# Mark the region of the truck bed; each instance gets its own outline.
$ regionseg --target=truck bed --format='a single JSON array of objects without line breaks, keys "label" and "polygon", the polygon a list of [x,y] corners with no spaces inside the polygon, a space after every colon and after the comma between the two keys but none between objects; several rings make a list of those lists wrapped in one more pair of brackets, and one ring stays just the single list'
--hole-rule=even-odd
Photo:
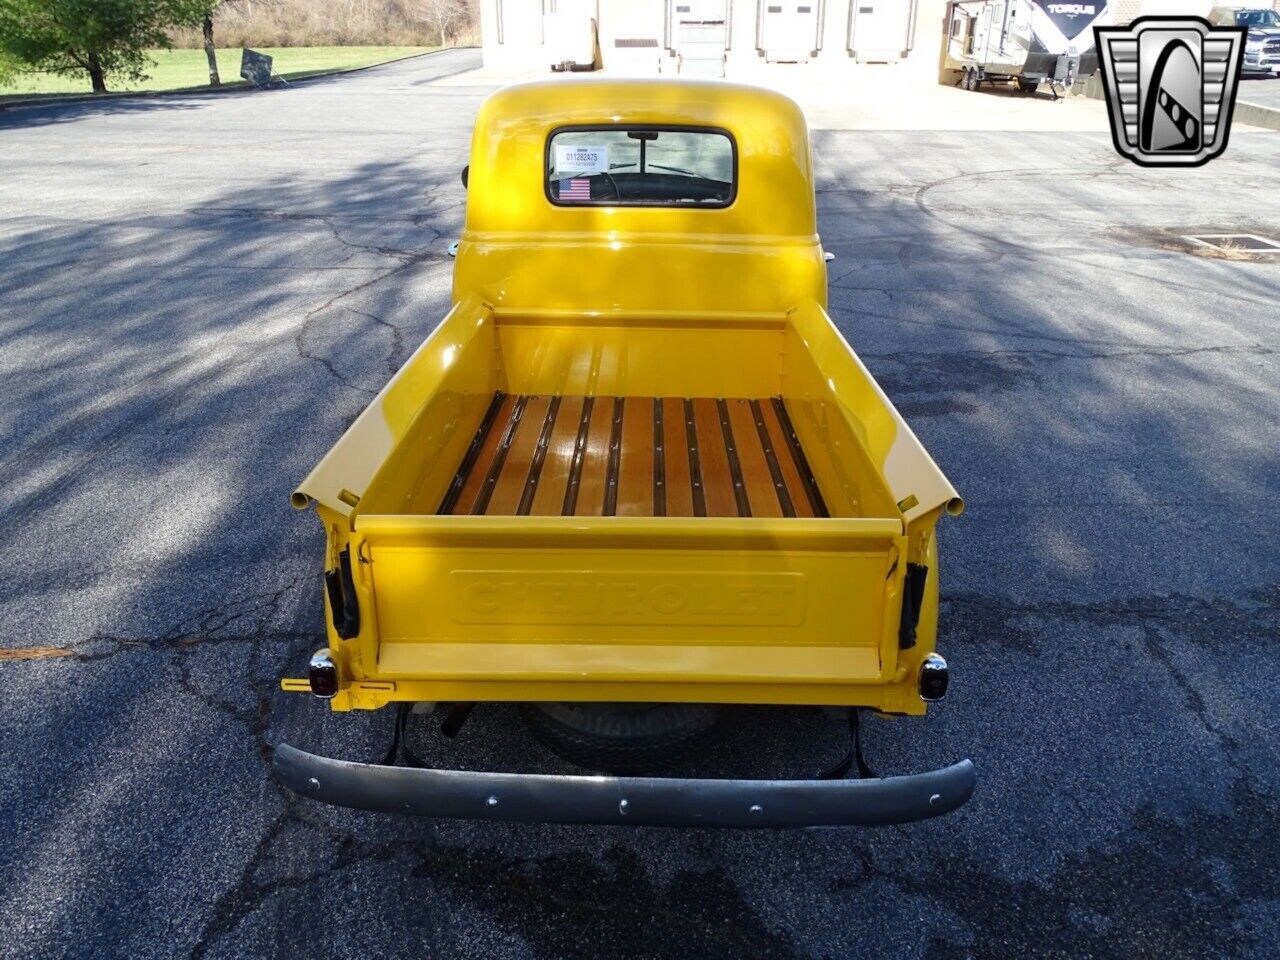
[{"label": "truck bed", "polygon": [[827,508],[782,399],[520,395],[496,392],[438,509],[437,513],[501,516],[827,517]]},{"label": "truck bed", "polygon": [[[900,633],[908,563],[935,569],[929,532],[940,508],[959,509],[955,493],[816,302],[779,316],[590,315],[502,310],[468,300],[452,312],[295,492],[295,505],[317,501],[330,533],[330,631],[342,624],[352,678],[334,708],[374,708],[391,700],[609,700],[853,704],[906,713],[923,712],[910,662],[925,641],[902,653]],[[916,637],[932,639],[936,606],[924,605]]]}]

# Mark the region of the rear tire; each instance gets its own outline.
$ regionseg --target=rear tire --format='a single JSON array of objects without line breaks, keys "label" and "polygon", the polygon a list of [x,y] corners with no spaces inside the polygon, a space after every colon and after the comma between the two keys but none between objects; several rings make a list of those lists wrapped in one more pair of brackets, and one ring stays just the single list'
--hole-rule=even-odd
[{"label": "rear tire", "polygon": [[703,740],[721,718],[723,707],[713,704],[659,703],[566,703],[524,703],[520,709],[533,735],[554,753],[571,763],[593,771],[621,774],[633,774],[661,770],[674,765]]},{"label": "rear tire", "polygon": [[1039,84],[1035,82],[1022,80],[1018,82],[1019,90],[1025,94],[1033,94],[1037,91]]}]

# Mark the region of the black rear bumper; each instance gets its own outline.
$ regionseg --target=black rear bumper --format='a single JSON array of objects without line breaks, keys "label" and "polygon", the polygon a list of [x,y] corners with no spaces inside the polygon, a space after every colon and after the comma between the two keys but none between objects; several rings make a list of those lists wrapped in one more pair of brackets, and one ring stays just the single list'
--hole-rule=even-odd
[{"label": "black rear bumper", "polygon": [[928,819],[954,811],[970,799],[976,780],[974,765],[967,759],[945,768],[909,776],[838,780],[750,780],[546,775],[419,769],[357,763],[316,756],[282,743],[273,754],[273,773],[280,782],[301,796],[342,807],[443,818],[538,823],[754,828],[887,825]]}]

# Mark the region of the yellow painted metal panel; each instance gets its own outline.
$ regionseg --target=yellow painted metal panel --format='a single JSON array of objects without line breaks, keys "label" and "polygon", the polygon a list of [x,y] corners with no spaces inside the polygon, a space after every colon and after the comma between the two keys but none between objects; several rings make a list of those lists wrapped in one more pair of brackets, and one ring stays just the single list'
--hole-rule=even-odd
[{"label": "yellow painted metal panel", "polygon": [[836,481],[846,490],[858,482],[851,472],[861,460],[874,476],[882,478],[895,503],[904,504],[903,513],[910,522],[940,507],[955,515],[962,511],[964,503],[903,418],[820,306],[810,301],[798,305],[791,315],[794,341],[789,341],[784,360],[783,393],[792,405],[805,413],[797,427],[815,439],[824,430],[819,424],[832,422],[833,416],[843,423],[837,432],[856,436],[858,443],[841,443],[829,460],[845,474]]},{"label": "yellow painted metal panel", "polygon": [[376,678],[398,678],[600,682],[666,679],[684,691],[667,696],[698,698],[697,685],[751,680],[802,683],[888,679],[896,664],[893,656],[902,571],[893,559],[905,546],[900,524],[882,521],[789,521],[713,520],[610,518],[412,518],[412,524],[371,517],[360,520],[374,579],[380,642]]},{"label": "yellow painted metal panel", "polygon": [[[481,108],[472,147],[467,216],[455,267],[454,298],[479,295],[497,307],[683,310],[689,311],[786,310],[805,298],[826,303],[826,273],[816,232],[811,163],[805,120],[797,105],[780,94],[734,84],[639,80],[537,83],[509,87],[491,96]],[[648,123],[672,126],[716,126],[730,131],[738,151],[738,192],[734,203],[723,209],[605,206],[569,207],[552,205],[542,188],[547,140],[556,128],[567,125],[622,126]]]},{"label": "yellow painted metal panel", "polygon": [[522,547],[570,546],[576,538],[587,538],[597,547],[649,549],[658,546],[712,547],[725,549],[766,551],[779,548],[838,551],[878,538],[887,539],[902,535],[901,518],[845,518],[823,519],[734,518],[523,517],[494,516],[458,517],[361,515],[356,528],[363,535],[382,544],[413,543],[427,536],[440,545],[507,546],[517,537]]},{"label": "yellow painted metal panel", "polygon": [[555,393],[568,395],[745,397],[768,397],[778,395],[781,385],[781,359],[785,324],[782,318],[770,326],[741,327],[724,322],[700,324],[690,321],[656,325],[637,321],[615,326],[521,322],[503,317],[497,324],[497,334],[504,362],[504,389],[517,394]]},{"label": "yellow painted metal panel", "polygon": [[[371,709],[403,700],[636,700],[856,704],[901,713],[923,713],[914,678],[937,633],[936,521],[944,510],[959,512],[959,497],[826,315],[826,274],[815,226],[808,139],[799,109],[778,94],[729,84],[573,81],[507,88],[482,107],[473,144],[466,224],[455,265],[455,308],[299,488],[294,503],[316,502],[328,536],[327,569],[349,549],[361,618],[359,635],[343,641],[329,624],[330,647],[343,683],[332,709]],[[782,397],[832,518],[741,518],[433,516],[496,390],[533,396]],[[724,210],[552,206],[541,188],[546,137],[561,124],[724,126],[738,143],[739,186],[736,201]],[[930,567],[915,647],[897,648],[903,580],[907,561]]]},{"label": "yellow painted metal panel", "polygon": [[330,703],[332,710],[377,709],[394,702],[476,701],[483,702],[550,701],[689,702],[756,704],[800,704],[862,706],[897,714],[924,715],[926,705],[918,696],[914,674],[909,679],[890,683],[854,683],[792,684],[775,682],[694,684],[625,681],[619,682],[515,682],[484,680],[444,681],[438,680],[354,681],[346,685]]},{"label": "yellow painted metal panel", "polygon": [[[496,386],[491,310],[479,300],[471,299],[459,303],[386,385],[292,495],[295,507],[304,508],[314,501],[343,516],[350,516],[378,473],[388,462],[403,464],[406,472],[423,463],[445,462],[456,450],[458,459]],[[420,425],[414,444],[404,443],[416,423]]]},{"label": "yellow painted metal panel", "polygon": [[[542,232],[553,213],[562,230],[588,234],[593,240],[610,231],[635,227],[660,235],[693,233],[724,237],[739,243],[755,235],[814,236],[816,222],[806,121],[795,103],[779,93],[730,83],[656,80],[539,82],[509,86],[495,93],[481,106],[475,126],[468,191],[467,231]],[[720,127],[731,131],[740,157],[737,202],[724,209],[593,207],[553,207],[541,187],[548,136],[556,128],[569,125],[620,126],[641,124]]]},{"label": "yellow painted metal panel", "polygon": [[866,647],[754,646],[715,646],[681,642],[677,637],[663,644],[620,647],[612,644],[567,645],[557,642],[538,644],[489,643],[429,644],[387,641],[381,648],[379,671],[380,677],[454,681],[562,681],[567,686],[584,678],[600,683],[616,682],[663,683],[679,688],[699,685],[711,676],[718,683],[831,683],[833,679],[861,682],[881,679],[878,650]]}]

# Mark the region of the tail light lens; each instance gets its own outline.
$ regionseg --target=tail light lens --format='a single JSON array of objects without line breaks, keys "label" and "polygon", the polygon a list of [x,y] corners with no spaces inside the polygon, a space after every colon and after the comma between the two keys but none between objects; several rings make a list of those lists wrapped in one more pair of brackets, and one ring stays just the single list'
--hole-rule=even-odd
[{"label": "tail light lens", "polygon": [[320,698],[329,699],[335,696],[339,688],[339,679],[337,667],[326,648],[318,651],[311,657],[309,665],[309,677],[310,689],[313,695]]},{"label": "tail light lens", "polygon": [[924,658],[920,668],[918,686],[920,698],[928,702],[934,702],[943,699],[947,692],[949,680],[949,668],[944,658],[935,653],[931,653]]}]

